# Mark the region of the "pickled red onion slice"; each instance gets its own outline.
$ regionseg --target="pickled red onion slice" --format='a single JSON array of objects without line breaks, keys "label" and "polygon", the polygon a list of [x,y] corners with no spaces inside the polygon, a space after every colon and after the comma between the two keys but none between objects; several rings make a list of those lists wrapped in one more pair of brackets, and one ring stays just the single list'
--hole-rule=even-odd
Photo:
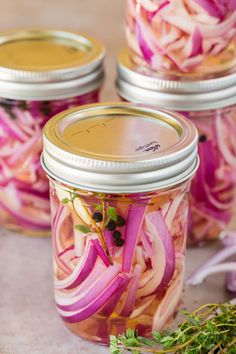
[{"label": "pickled red onion slice", "polygon": [[[236,7],[235,0],[229,0],[224,2],[207,0],[188,0],[187,5],[184,0],[174,0],[170,1],[162,0],[158,2],[151,0],[146,1],[126,0],[127,12],[127,40],[135,62],[139,65],[146,65],[154,70],[161,71],[175,70],[179,72],[190,73],[197,71],[201,72],[201,65],[206,65],[206,74],[209,70],[214,71],[214,66],[216,66],[215,70],[219,71],[221,63],[228,61],[227,65],[230,69],[235,62]],[[214,65],[210,64],[214,59]],[[206,61],[210,58],[209,63]]]},{"label": "pickled red onion slice", "polygon": [[31,101],[1,100],[0,115],[0,145],[1,149],[0,154],[0,220],[1,224],[30,233],[38,234],[50,232],[49,197],[49,193],[48,180],[40,165],[40,157],[42,150],[42,129],[49,118],[67,108],[81,104],[97,102],[98,98],[98,92],[96,91],[77,97],[54,101]]},{"label": "pickled red onion slice", "polygon": [[[83,196],[78,197],[76,210],[73,206],[74,200],[68,200],[63,206],[59,206],[54,217],[53,227],[54,231],[54,257],[56,266],[55,277],[55,298],[59,314],[67,323],[76,323],[93,316],[103,317],[107,318],[114,315],[119,318],[134,318],[145,313],[156,298],[161,299],[166,297],[171,299],[168,289],[174,286],[176,279],[175,274],[180,273],[180,269],[176,267],[176,257],[184,261],[183,247],[185,229],[184,228],[180,247],[175,247],[174,239],[177,235],[175,228],[180,226],[181,217],[187,218],[183,209],[186,205],[183,191],[173,194],[169,201],[165,200],[165,210],[158,207],[153,208],[150,197],[143,197],[139,200],[136,196],[129,196],[129,201],[124,203],[122,199],[117,198],[112,202],[122,222],[117,228],[114,235],[114,225],[112,225],[113,231],[106,228],[107,222],[97,221],[97,227],[94,226],[95,214],[100,208],[94,196],[86,196],[86,203]],[[97,231],[102,226],[105,240],[112,259],[113,266],[104,250]],[[65,198],[67,191],[56,185],[56,195],[62,202]],[[71,237],[70,228],[79,222],[85,227],[79,232],[73,232]],[[78,237],[83,238],[84,248],[84,253],[77,252]],[[176,311],[179,301],[172,301],[171,309],[167,315],[169,319],[171,311]],[[165,304],[160,315],[164,323],[166,308]],[[64,261],[73,269],[64,271]],[[124,240],[119,247],[116,240],[118,236]],[[109,208],[109,198],[102,204]],[[106,216],[106,209],[99,215]],[[180,291],[175,297],[180,297]],[[68,232],[67,237],[63,234]]]}]

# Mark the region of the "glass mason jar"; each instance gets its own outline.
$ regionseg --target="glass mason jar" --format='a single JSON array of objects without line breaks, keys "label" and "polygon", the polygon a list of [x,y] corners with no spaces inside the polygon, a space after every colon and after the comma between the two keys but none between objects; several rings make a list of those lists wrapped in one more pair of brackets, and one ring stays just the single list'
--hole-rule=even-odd
[{"label": "glass mason jar", "polygon": [[235,74],[209,80],[193,81],[171,81],[143,75],[138,71],[130,60],[128,50],[121,51],[119,59],[117,87],[120,97],[127,101],[160,106],[175,111],[179,111],[191,120],[198,127],[199,137],[199,148],[200,166],[192,182],[190,197],[190,209],[189,218],[188,241],[191,245],[218,238],[222,231],[229,227],[232,220],[236,197],[236,80]]},{"label": "glass mason jar", "polygon": [[0,56],[0,147],[0,224],[12,229],[32,235],[42,235],[50,233],[50,217],[49,190],[48,181],[40,164],[40,155],[42,151],[42,130],[45,123],[54,115],[66,109],[83,104],[98,102],[99,98],[99,91],[103,78],[102,62],[104,55],[104,47],[94,39],[77,33],[51,30],[28,30],[13,32],[1,33]]},{"label": "glass mason jar", "polygon": [[173,0],[169,1],[163,0],[158,1],[154,0],[126,0],[126,36],[132,60],[137,65],[144,68],[150,68],[155,71],[182,76],[184,75],[189,76],[202,77],[232,69],[236,63],[236,6],[234,1],[226,0],[205,1],[193,0]]},{"label": "glass mason jar", "polygon": [[130,327],[138,330],[140,334],[149,335],[153,329],[163,329],[174,317],[180,304],[184,273],[188,204],[187,194],[191,179],[198,165],[197,154],[197,132],[193,124],[182,116],[139,106],[117,103],[116,104],[90,105],[66,111],[56,116],[46,124],[44,131],[44,149],[42,157],[42,164],[50,180],[55,292],[55,301],[59,314],[73,332],[87,339],[108,344],[110,334],[117,334]]}]

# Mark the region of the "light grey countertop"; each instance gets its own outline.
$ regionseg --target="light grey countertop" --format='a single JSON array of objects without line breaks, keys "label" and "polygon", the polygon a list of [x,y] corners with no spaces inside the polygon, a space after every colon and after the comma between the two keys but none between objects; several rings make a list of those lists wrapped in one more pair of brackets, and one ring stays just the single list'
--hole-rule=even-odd
[{"label": "light grey countertop", "polygon": [[[47,238],[33,238],[25,237],[0,229],[0,354],[92,354],[109,353],[107,348],[85,342],[66,329],[57,314],[53,300],[51,252],[51,241]],[[70,29],[87,32],[103,41],[109,52],[106,61],[107,80],[102,97],[105,101],[117,99],[113,85],[115,68],[115,58],[124,41],[123,18],[123,0],[42,0],[38,1],[28,0],[16,0],[6,1],[0,0],[1,17],[0,28],[4,29],[25,27],[42,27]],[[224,276],[209,277],[205,284],[195,288],[187,287],[184,294],[184,307],[190,310],[206,302],[226,300],[228,295],[224,292]],[[211,254],[215,252],[217,245],[212,248],[208,248],[189,250],[187,258],[187,274]]]}]

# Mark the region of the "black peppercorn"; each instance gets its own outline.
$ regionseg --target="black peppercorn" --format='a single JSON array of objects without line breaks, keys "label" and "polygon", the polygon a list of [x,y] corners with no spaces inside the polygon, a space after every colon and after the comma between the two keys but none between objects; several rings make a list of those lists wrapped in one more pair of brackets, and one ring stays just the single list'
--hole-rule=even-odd
[{"label": "black peppercorn", "polygon": [[97,222],[101,222],[103,219],[103,217],[101,213],[99,212],[95,212],[92,216],[93,220],[95,220]]},{"label": "black peppercorn", "polygon": [[52,115],[50,104],[50,102],[48,101],[43,101],[42,103],[41,101],[40,111],[44,116],[48,117]]},{"label": "black peppercorn", "polygon": [[119,227],[123,227],[126,223],[125,219],[120,215],[118,215],[117,218],[117,226]]},{"label": "black peppercorn", "polygon": [[199,136],[199,142],[206,142],[207,138],[208,137],[204,134],[203,134]]},{"label": "black peppercorn", "polygon": [[124,240],[120,238],[118,240],[117,238],[114,242],[117,247],[122,247],[124,244]]},{"label": "black peppercorn", "polygon": [[24,111],[28,110],[27,109],[27,105],[26,101],[19,101],[18,103],[18,107]]},{"label": "black peppercorn", "polygon": [[115,221],[111,220],[110,220],[107,225],[106,227],[109,231],[113,231],[117,228],[115,227],[117,226]]},{"label": "black peppercorn", "polygon": [[121,232],[119,231],[114,231],[112,234],[113,238],[116,240],[121,238]]},{"label": "black peppercorn", "polygon": [[4,108],[6,112],[12,120],[14,120],[18,117],[14,114],[16,113],[13,113],[12,108],[14,107],[5,105]]}]

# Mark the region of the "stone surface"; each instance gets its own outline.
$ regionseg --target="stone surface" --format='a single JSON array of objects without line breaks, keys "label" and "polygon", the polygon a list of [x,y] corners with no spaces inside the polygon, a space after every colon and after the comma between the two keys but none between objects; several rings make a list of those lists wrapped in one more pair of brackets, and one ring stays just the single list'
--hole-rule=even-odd
[{"label": "stone surface", "polygon": [[[108,353],[108,349],[81,340],[67,330],[56,313],[53,298],[51,256],[51,239],[27,238],[1,229],[0,234],[0,354],[93,354]],[[38,1],[26,0],[1,1],[1,21],[0,26],[1,30],[13,28],[30,27],[36,27],[61,28],[87,32],[104,42],[107,47],[109,53],[106,60],[107,81],[103,91],[102,97],[105,101],[117,99],[113,85],[115,69],[115,59],[119,49],[124,44],[123,13],[124,1],[120,0],[71,0],[67,2],[63,0],[42,0]],[[206,283],[196,288],[186,287],[184,295],[184,307],[190,310],[206,302],[227,300],[227,294],[223,291],[224,277],[210,277]],[[187,260],[187,274],[211,254],[215,252],[217,245],[212,248],[208,247],[198,250],[189,250]]]}]

